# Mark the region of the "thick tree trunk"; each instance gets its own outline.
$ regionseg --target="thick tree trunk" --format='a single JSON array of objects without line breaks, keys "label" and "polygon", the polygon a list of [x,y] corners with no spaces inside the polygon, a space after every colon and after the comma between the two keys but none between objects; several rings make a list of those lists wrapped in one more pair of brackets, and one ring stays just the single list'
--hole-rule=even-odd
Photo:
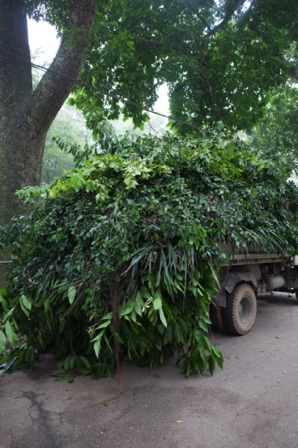
[{"label": "thick tree trunk", "polygon": [[39,185],[41,177],[41,172],[45,138],[49,128],[61,107],[71,92],[80,71],[88,46],[90,32],[96,12],[96,0],[74,0],[70,13],[65,33],[56,56],[49,69],[44,75],[36,89],[32,91],[32,81],[26,16],[24,6],[24,0],[0,0],[0,225],[8,223],[12,216],[22,213],[22,207],[15,195],[15,191],[30,185]]},{"label": "thick tree trunk", "polygon": [[6,223],[13,214],[14,210],[18,210],[17,203],[14,192],[24,184],[17,175],[24,176],[23,170],[16,170],[16,161],[22,167],[26,168],[22,159],[24,156],[18,161],[17,160],[24,137],[21,137],[22,129],[21,123],[24,118],[21,113],[21,106],[23,99],[28,98],[32,91],[32,83],[30,61],[30,53],[28,41],[27,23],[26,16],[23,9],[23,1],[19,0],[0,0],[0,120],[0,224]]},{"label": "thick tree trunk", "polygon": [[52,122],[74,86],[74,81],[78,76],[88,47],[90,30],[92,26],[96,11],[94,0],[75,0],[69,15],[69,22],[57,54],[48,72],[44,75],[36,89],[32,92],[32,84],[29,47],[28,42],[27,24],[23,0],[0,0],[0,167],[0,225],[7,222],[14,215],[20,212],[19,204],[14,195],[15,191],[29,185],[38,185],[40,180],[45,137]]}]

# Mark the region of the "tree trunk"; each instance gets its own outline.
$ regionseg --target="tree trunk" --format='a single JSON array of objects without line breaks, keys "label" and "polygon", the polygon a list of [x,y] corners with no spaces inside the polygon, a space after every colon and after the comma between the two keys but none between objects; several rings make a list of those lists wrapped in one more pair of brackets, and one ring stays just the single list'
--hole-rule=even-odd
[{"label": "tree trunk", "polygon": [[50,126],[72,89],[78,76],[88,47],[90,30],[96,13],[94,0],[75,1],[70,12],[66,31],[55,59],[41,80],[36,89],[32,92],[32,82],[26,16],[24,10],[24,0],[0,0],[0,137],[0,224],[6,223],[12,216],[20,212],[19,204],[15,197],[15,191],[29,185],[39,185],[40,181],[45,137]]},{"label": "tree trunk", "polygon": [[24,0],[0,0],[0,226],[7,223],[15,215],[22,213],[22,205],[15,195],[15,191],[30,185],[40,185],[45,138],[49,128],[63,104],[71,92],[80,71],[88,46],[90,32],[96,12],[95,0],[75,0],[69,13],[65,33],[62,38],[59,50],[49,69],[44,75],[35,90],[32,90],[32,80],[26,16],[24,6]]}]

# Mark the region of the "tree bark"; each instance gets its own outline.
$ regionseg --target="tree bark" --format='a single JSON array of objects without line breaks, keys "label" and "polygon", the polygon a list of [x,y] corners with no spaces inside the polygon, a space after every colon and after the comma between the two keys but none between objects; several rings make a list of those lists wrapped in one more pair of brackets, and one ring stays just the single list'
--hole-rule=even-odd
[{"label": "tree bark", "polygon": [[[45,140],[49,128],[60,109],[72,90],[81,68],[88,46],[90,33],[96,13],[96,0],[75,0],[70,11],[67,25],[58,52],[49,69],[44,75],[35,90],[32,90],[32,81],[30,52],[28,39],[27,20],[24,7],[24,0],[0,0],[0,226],[8,223],[12,217],[18,215],[24,211],[21,203],[15,195],[16,191],[30,185],[36,186],[40,184]],[[2,264],[0,268],[0,287],[5,283],[1,279],[5,275]],[[8,258],[7,252],[0,251],[0,261]]]},{"label": "tree bark", "polygon": [[96,12],[96,0],[75,0],[69,15],[68,23],[57,54],[50,67],[41,80],[35,90],[32,90],[32,81],[26,16],[24,10],[24,0],[0,0],[0,167],[0,225],[8,222],[11,217],[22,212],[19,202],[15,196],[15,191],[30,185],[39,185],[40,181],[45,138],[51,124],[65,101],[71,92],[80,71],[88,46],[90,32]]}]

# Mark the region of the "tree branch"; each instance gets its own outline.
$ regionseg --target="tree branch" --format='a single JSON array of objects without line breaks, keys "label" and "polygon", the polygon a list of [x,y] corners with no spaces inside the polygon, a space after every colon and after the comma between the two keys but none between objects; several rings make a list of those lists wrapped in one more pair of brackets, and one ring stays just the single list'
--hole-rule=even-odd
[{"label": "tree branch", "polygon": [[210,26],[206,20],[195,10],[193,5],[190,0],[185,0],[185,5],[190,9],[193,14],[195,14],[208,30],[210,32],[212,31]]},{"label": "tree branch", "polygon": [[185,0],[184,2],[185,4],[191,11],[204,25],[207,28],[208,32],[207,36],[209,37],[213,36],[221,29],[225,26],[235,13],[246,1],[247,0],[235,0],[235,2],[233,2],[231,6],[227,7],[227,11],[225,16],[221,22],[212,28],[204,17],[196,11],[191,1],[192,0]]},{"label": "tree branch", "polygon": [[237,0],[229,7],[227,7],[227,11],[225,16],[222,21],[211,30],[209,31],[208,36],[208,37],[213,36],[221,29],[225,27],[225,26],[229,21],[235,13],[246,1],[247,0]]},{"label": "tree branch", "polygon": [[[57,54],[49,68],[49,71],[45,73],[31,97],[30,104],[28,112],[31,116],[31,120],[35,122],[39,121],[43,127],[49,127],[56,115],[71,92],[75,83],[72,79],[77,79],[81,69],[88,48],[90,33],[96,13],[96,0],[75,0],[74,4],[71,11],[67,28],[64,34]],[[65,76],[58,76],[53,73],[58,73]]]}]

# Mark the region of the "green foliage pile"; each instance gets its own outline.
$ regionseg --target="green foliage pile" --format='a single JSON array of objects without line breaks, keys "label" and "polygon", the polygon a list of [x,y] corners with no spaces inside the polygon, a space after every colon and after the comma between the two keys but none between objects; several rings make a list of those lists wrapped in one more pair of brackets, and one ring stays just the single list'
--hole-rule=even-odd
[{"label": "green foliage pile", "polygon": [[27,215],[15,220],[7,231],[2,230],[0,241],[12,247],[13,258],[10,274],[9,293],[3,290],[0,296],[2,311],[0,338],[2,370],[12,370],[34,362],[40,351],[51,350],[66,370],[74,369],[97,378],[113,374],[122,359],[139,365],[152,367],[161,364],[176,354],[185,374],[202,373],[208,368],[212,374],[217,364],[222,368],[222,354],[208,340],[209,307],[216,290],[216,273],[224,255],[220,253],[219,243],[230,243],[236,248],[247,250],[249,246],[258,246],[259,250],[287,255],[297,253],[298,190],[288,179],[292,169],[284,160],[264,160],[240,141],[219,130],[202,135],[200,139],[168,137],[157,139],[150,136],[119,139],[115,153],[90,158],[84,165],[69,173],[46,190],[25,189],[22,193],[29,210]]}]

